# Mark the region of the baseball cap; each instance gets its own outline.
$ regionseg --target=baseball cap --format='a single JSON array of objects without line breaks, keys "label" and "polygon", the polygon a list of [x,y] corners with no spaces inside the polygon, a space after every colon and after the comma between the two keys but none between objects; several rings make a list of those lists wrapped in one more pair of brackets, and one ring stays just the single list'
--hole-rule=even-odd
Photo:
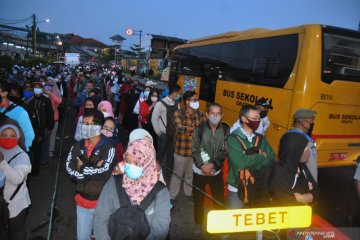
[{"label": "baseball cap", "polygon": [[294,119],[308,119],[316,117],[317,112],[314,111],[309,109],[301,108],[299,109],[297,109],[293,116]]},{"label": "baseball cap", "polygon": [[260,98],[260,99],[256,101],[255,105],[259,105],[265,107],[269,109],[273,109],[273,106],[272,108],[271,103],[268,98]]},{"label": "baseball cap", "polygon": [[145,83],[145,87],[150,87],[156,85],[157,83],[150,80]]}]

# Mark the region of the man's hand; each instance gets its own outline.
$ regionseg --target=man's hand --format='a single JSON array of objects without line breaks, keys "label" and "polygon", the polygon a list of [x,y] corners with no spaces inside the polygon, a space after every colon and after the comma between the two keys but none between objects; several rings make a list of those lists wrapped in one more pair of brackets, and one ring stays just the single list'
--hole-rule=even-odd
[{"label": "man's hand", "polygon": [[210,163],[202,165],[201,170],[202,173],[206,176],[213,176],[214,167],[213,163]]},{"label": "man's hand", "polygon": [[82,160],[78,157],[77,158],[77,167],[78,171],[80,171],[80,167],[81,168],[83,164]]},{"label": "man's hand", "polygon": [[101,167],[104,161],[105,160],[101,160],[97,163],[96,167]]},{"label": "man's hand", "polygon": [[267,156],[266,152],[265,152],[260,149],[259,150],[259,154],[263,154],[266,159],[267,157]]},{"label": "man's hand", "polygon": [[186,127],[186,132],[190,134],[193,133],[194,129],[193,127]]},{"label": "man's hand", "polygon": [[313,195],[310,193],[304,194],[294,193],[294,195],[296,199],[296,201],[300,203],[307,204],[311,203],[313,200]]}]

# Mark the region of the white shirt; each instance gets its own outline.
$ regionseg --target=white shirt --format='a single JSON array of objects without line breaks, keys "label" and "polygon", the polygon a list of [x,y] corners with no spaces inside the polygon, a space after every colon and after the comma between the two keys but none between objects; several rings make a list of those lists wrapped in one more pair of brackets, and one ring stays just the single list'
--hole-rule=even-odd
[{"label": "white shirt", "polygon": [[[27,176],[31,171],[31,165],[29,157],[27,153],[22,150],[18,145],[12,149],[6,150],[0,147],[0,152],[2,152],[4,156],[4,160],[0,164],[0,170],[4,173],[6,177],[4,191],[4,199],[9,203],[8,207],[10,215],[10,218],[14,218],[24,209],[28,207],[31,203],[29,194],[28,189],[26,183]],[[22,183],[20,190],[17,193],[14,198],[10,201],[11,196],[16,191],[17,186]],[[19,152],[22,152],[12,160],[10,164],[8,164],[8,161]]]},{"label": "white shirt", "polygon": [[[248,141],[251,143],[252,143],[252,141],[255,136],[255,135],[252,131],[251,134],[247,133],[242,127],[243,126],[239,125],[240,131],[246,136]],[[228,185],[228,190],[232,192],[238,192],[238,189],[236,187],[229,184]],[[237,129],[236,127],[235,131]],[[239,122],[238,120],[237,122]]]},{"label": "white shirt", "polygon": [[356,170],[354,178],[355,180],[360,181],[360,164],[358,164]]},{"label": "white shirt", "polygon": [[[261,118],[260,121],[260,123],[258,129],[255,131],[258,133],[264,135],[265,131],[266,131],[270,124],[270,122],[267,116],[265,118]],[[240,120],[237,120],[230,129],[230,133],[231,133],[236,130],[236,129],[240,127]]]}]

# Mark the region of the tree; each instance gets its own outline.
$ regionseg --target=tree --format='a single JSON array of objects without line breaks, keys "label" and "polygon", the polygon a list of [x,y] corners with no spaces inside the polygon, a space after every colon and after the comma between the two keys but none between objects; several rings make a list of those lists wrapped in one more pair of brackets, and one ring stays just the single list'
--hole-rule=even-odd
[{"label": "tree", "polygon": [[135,53],[136,57],[136,58],[140,59],[144,59],[145,57],[145,53],[142,51],[145,49],[141,47],[140,44],[132,44],[134,45],[129,48]]}]

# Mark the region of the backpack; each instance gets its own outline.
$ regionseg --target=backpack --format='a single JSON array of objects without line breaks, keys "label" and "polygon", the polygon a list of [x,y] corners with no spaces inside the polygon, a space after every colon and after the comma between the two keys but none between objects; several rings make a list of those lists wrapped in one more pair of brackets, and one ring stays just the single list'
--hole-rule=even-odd
[{"label": "backpack", "polygon": [[[270,202],[270,198],[268,196],[268,184],[270,177],[271,172],[271,168],[267,168],[260,170],[253,170],[247,169],[239,171],[239,176],[237,185],[239,198],[243,201],[244,205],[249,208],[260,207],[264,207],[268,206]],[[236,138],[239,142],[243,151],[247,155],[252,155],[259,154],[259,151],[263,137],[263,135],[255,133],[256,137],[254,146],[248,149],[245,144],[240,137],[236,135]]]},{"label": "backpack", "polygon": [[166,126],[163,120],[160,115],[160,120],[161,120],[163,124],[166,129],[166,134],[167,134],[169,138],[174,138],[176,130],[176,128],[174,116],[175,111],[179,109],[178,108],[177,104],[172,105],[168,105],[164,100],[160,100],[160,101],[166,108],[166,118],[167,122]]},{"label": "backpack", "polygon": [[6,111],[0,112],[0,123],[1,123],[7,119],[9,119],[9,118],[6,114],[6,113],[11,111],[18,106],[15,104],[11,104],[4,110]]},{"label": "backpack", "polygon": [[123,175],[114,176],[115,180],[117,193],[119,198],[120,206],[115,212],[111,214],[108,223],[108,232],[111,239],[122,240],[127,240],[146,239],[150,232],[150,225],[145,214],[146,210],[156,197],[157,193],[165,187],[163,183],[159,181],[155,184],[154,188],[150,191],[146,197],[141,203],[140,205],[132,205],[128,196],[125,190],[122,186],[122,181]]}]

